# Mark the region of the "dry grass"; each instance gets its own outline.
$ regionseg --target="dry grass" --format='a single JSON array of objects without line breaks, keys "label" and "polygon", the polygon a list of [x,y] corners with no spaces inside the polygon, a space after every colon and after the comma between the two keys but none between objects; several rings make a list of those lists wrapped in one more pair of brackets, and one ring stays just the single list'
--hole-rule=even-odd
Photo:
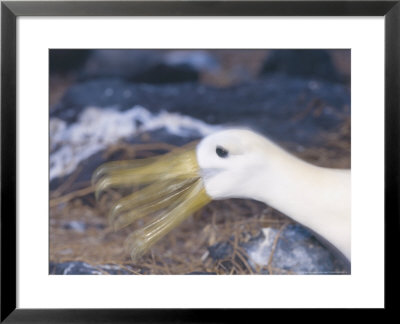
[{"label": "dry grass", "polygon": [[[63,185],[50,193],[50,262],[83,261],[94,266],[104,264],[116,264],[135,274],[183,274],[193,272],[211,272],[219,274],[249,274],[258,272],[262,269],[253,269],[246,261],[246,253],[239,245],[258,234],[263,227],[274,227],[280,229],[291,221],[285,216],[264,204],[251,200],[234,199],[223,201],[214,201],[193,215],[154,246],[137,264],[133,264],[128,253],[124,248],[124,240],[135,227],[142,225],[141,221],[115,233],[108,227],[106,215],[113,201],[119,197],[119,193],[112,192],[104,196],[97,203],[94,198],[93,189],[89,184],[76,186],[77,170]],[[323,148],[311,148],[293,152],[305,160],[321,166],[343,168],[350,168],[350,119],[334,134],[327,134],[326,141],[327,145]],[[103,154],[106,157],[118,151],[123,153],[124,158],[132,158],[150,156],[157,152],[170,150],[174,146],[164,143],[142,144],[134,146],[122,143],[110,148]],[[230,242],[233,252],[227,260],[214,261],[208,254],[208,247],[220,242]],[[85,230],[81,231],[67,228],[74,220],[85,226]],[[266,267],[272,273],[279,273],[279,269],[274,269]],[[82,188],[71,192],[71,186]],[[283,143],[289,150],[291,145]]]}]

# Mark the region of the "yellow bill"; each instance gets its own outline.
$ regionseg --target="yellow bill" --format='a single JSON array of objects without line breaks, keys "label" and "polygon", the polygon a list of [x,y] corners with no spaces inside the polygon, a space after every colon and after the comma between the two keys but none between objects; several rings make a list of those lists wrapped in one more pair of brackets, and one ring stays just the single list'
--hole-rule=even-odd
[{"label": "yellow bill", "polygon": [[133,232],[127,239],[127,245],[130,249],[131,257],[135,260],[147,252],[150,247],[192,214],[211,201],[204,188],[203,181],[200,176],[194,143],[187,146],[176,149],[164,155],[150,158],[131,161],[120,161],[103,164],[94,172],[92,180],[95,187],[96,199],[104,191],[111,188],[139,188],[138,190],[116,202],[109,212],[109,223],[116,230],[120,229],[143,217],[154,216],[144,227]]}]

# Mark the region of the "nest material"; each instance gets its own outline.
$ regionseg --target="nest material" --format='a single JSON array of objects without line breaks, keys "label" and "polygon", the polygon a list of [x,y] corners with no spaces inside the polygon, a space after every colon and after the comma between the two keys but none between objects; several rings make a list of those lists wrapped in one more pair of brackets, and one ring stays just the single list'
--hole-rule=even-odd
[{"label": "nest material", "polygon": [[[58,263],[68,261],[82,261],[94,266],[109,264],[117,265],[133,274],[182,274],[191,273],[244,274],[259,273],[260,269],[256,269],[248,264],[245,251],[241,248],[241,244],[258,235],[263,227],[272,227],[281,229],[291,220],[265,204],[251,200],[233,199],[222,201],[214,201],[193,215],[159,242],[140,260],[134,264],[124,247],[125,238],[136,228],[142,226],[141,221],[119,231],[114,232],[107,224],[107,211],[121,194],[114,191],[101,198],[99,202],[95,202],[93,188],[87,183],[75,184],[79,169],[58,188],[50,193],[50,261]],[[289,143],[280,143],[299,157],[311,163],[327,167],[350,168],[350,119],[335,133],[326,135],[326,146],[318,148],[297,149]],[[172,146],[164,143],[134,146],[120,143],[103,152],[105,158],[118,151],[127,159],[152,156],[156,152],[171,150]],[[208,248],[219,242],[229,242],[234,250],[227,259],[216,260],[210,257]],[[279,269],[268,268],[269,273],[281,273]],[[82,188],[71,192],[71,188]]]}]

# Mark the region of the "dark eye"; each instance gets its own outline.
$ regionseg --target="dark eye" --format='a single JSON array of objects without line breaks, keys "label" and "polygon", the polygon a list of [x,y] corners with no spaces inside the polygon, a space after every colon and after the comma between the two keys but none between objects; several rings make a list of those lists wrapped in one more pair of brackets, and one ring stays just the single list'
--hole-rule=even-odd
[{"label": "dark eye", "polygon": [[220,146],[217,146],[216,150],[216,154],[220,157],[222,158],[226,158],[228,156],[229,152]]}]

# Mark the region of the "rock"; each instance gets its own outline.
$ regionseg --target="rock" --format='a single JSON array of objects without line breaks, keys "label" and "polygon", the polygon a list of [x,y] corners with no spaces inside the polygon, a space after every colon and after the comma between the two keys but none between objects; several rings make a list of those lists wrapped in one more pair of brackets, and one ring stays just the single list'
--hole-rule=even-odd
[{"label": "rock", "polygon": [[73,72],[75,72],[83,67],[93,52],[93,50],[69,50],[55,49],[51,49],[49,55],[49,62],[50,74],[67,74]]},{"label": "rock", "polygon": [[[350,263],[342,256],[340,256],[320,243],[320,242],[312,233],[302,226],[297,224],[293,224],[286,227],[280,235],[276,245],[270,266],[273,270],[273,273],[284,274],[282,273],[303,274],[350,274]],[[256,271],[257,266],[267,267],[273,248],[276,237],[279,233],[279,229],[269,228],[264,228],[260,235],[251,239],[245,243],[239,245],[246,250],[247,254],[246,258],[250,266]],[[233,249],[230,242],[221,242],[209,247],[209,256],[215,261],[221,260],[224,266],[229,270]],[[260,273],[269,273],[266,267]]]},{"label": "rock", "polygon": [[[237,254],[235,256],[233,255],[234,249],[232,244],[233,236],[230,241],[226,242],[221,242],[217,243],[212,246],[208,247],[209,257],[213,260],[219,262],[219,266],[223,268],[226,272],[230,272],[233,267],[232,261],[234,261],[235,265],[240,267],[241,269],[246,270],[246,265],[243,261],[243,259],[246,259],[246,255],[240,250],[236,251]],[[240,254],[241,256],[237,255]],[[238,245],[241,246],[243,245]]]},{"label": "rock", "polygon": [[84,233],[88,228],[88,224],[82,221],[71,221],[64,224],[63,224],[62,228],[69,230],[72,230],[80,233]]},{"label": "rock", "polygon": [[62,222],[61,225],[62,228],[67,230],[71,230],[79,233],[83,233],[87,231],[90,228],[92,228],[100,230],[104,229],[106,226],[105,224],[87,223],[83,221],[71,220],[73,221]]},{"label": "rock", "polygon": [[59,50],[52,50],[50,57],[50,69],[51,73],[69,72],[74,72],[80,81],[105,78],[117,78],[136,83],[150,83],[154,84],[187,82],[190,81],[195,82],[199,80],[199,76],[202,71],[212,71],[218,68],[219,64],[215,57],[205,51],[197,50],[191,51],[179,50],[170,51],[166,50],[112,50],[108,49],[106,50],[75,50],[71,51]]},{"label": "rock", "polygon": [[140,105],[152,113],[165,111],[193,117],[213,125],[250,127],[277,141],[292,141],[304,146],[312,144],[321,143],[321,133],[336,130],[350,114],[350,94],[347,88],[339,84],[335,84],[318,81],[299,79],[282,75],[275,75],[259,80],[225,89],[212,88],[193,83],[166,85],[132,84],[118,79],[95,80],[77,84],[71,87],[60,102],[51,109],[51,118],[56,117],[68,123],[76,122],[86,107],[113,108],[124,111]]},{"label": "rock", "polygon": [[[137,273],[146,274],[148,270],[144,269],[139,271],[136,268],[135,271],[128,271],[131,270],[129,265],[125,265],[123,269],[120,266],[112,264],[99,265],[93,266],[87,263],[79,261],[70,261],[61,263],[51,262],[49,264],[49,274],[52,275],[102,275],[106,274],[113,275],[133,275]],[[195,271],[185,274],[187,275],[216,275],[216,272]]]},{"label": "rock", "polygon": [[[139,106],[129,110],[119,111],[110,109],[86,108],[77,121],[69,124],[57,118],[52,118],[50,122],[50,173],[51,189],[56,188],[58,183],[62,183],[78,166],[81,171],[78,179],[80,182],[90,180],[90,175],[101,163],[105,162],[102,154],[104,150],[122,140],[130,144],[142,143],[141,136],[145,133],[148,138],[147,142],[163,142],[180,146],[194,140],[207,135],[219,129],[217,126],[209,125],[199,120],[186,116],[166,112],[154,114]],[[111,156],[107,156],[109,160],[121,159],[117,152]],[[166,153],[163,151],[158,154]]]},{"label": "rock", "polygon": [[[291,271],[297,274],[350,274],[350,265],[343,255],[339,255],[328,247],[323,245],[311,232],[301,225],[296,224],[287,226],[281,234],[276,246],[271,265],[272,267],[286,271]],[[251,261],[260,265],[266,265],[273,247],[273,243],[279,230],[271,228],[264,228],[262,234],[255,244],[250,243],[246,248],[249,254]]]},{"label": "rock", "polygon": [[129,271],[129,265],[126,270],[122,268],[117,265],[100,265],[95,267],[84,262],[78,261],[69,261],[71,262],[55,263],[50,261],[49,268],[49,274],[66,275],[92,275],[111,274],[115,275],[120,274],[133,274],[133,272]]},{"label": "rock", "polygon": [[175,83],[188,82],[195,82],[199,80],[199,73],[192,68],[188,65],[184,64],[176,65],[171,66],[164,63],[160,63],[155,65],[140,73],[131,76],[126,79],[129,81],[135,83],[167,84]]},{"label": "rock", "polygon": [[334,65],[331,57],[328,51],[317,49],[319,50],[301,49],[284,49],[280,50],[271,50],[261,71],[262,76],[273,73],[278,73],[298,77],[336,82],[340,82],[342,78],[338,73]]},{"label": "rock", "polygon": [[215,260],[219,260],[224,259],[230,256],[231,256],[232,252],[233,252],[233,248],[230,242],[219,242],[209,247],[208,249],[210,257]]},{"label": "rock", "polygon": [[189,66],[197,71],[215,71],[220,68],[220,64],[214,56],[207,52],[202,50],[175,50],[165,53],[164,59],[165,63],[171,66],[181,65],[185,65]]}]

